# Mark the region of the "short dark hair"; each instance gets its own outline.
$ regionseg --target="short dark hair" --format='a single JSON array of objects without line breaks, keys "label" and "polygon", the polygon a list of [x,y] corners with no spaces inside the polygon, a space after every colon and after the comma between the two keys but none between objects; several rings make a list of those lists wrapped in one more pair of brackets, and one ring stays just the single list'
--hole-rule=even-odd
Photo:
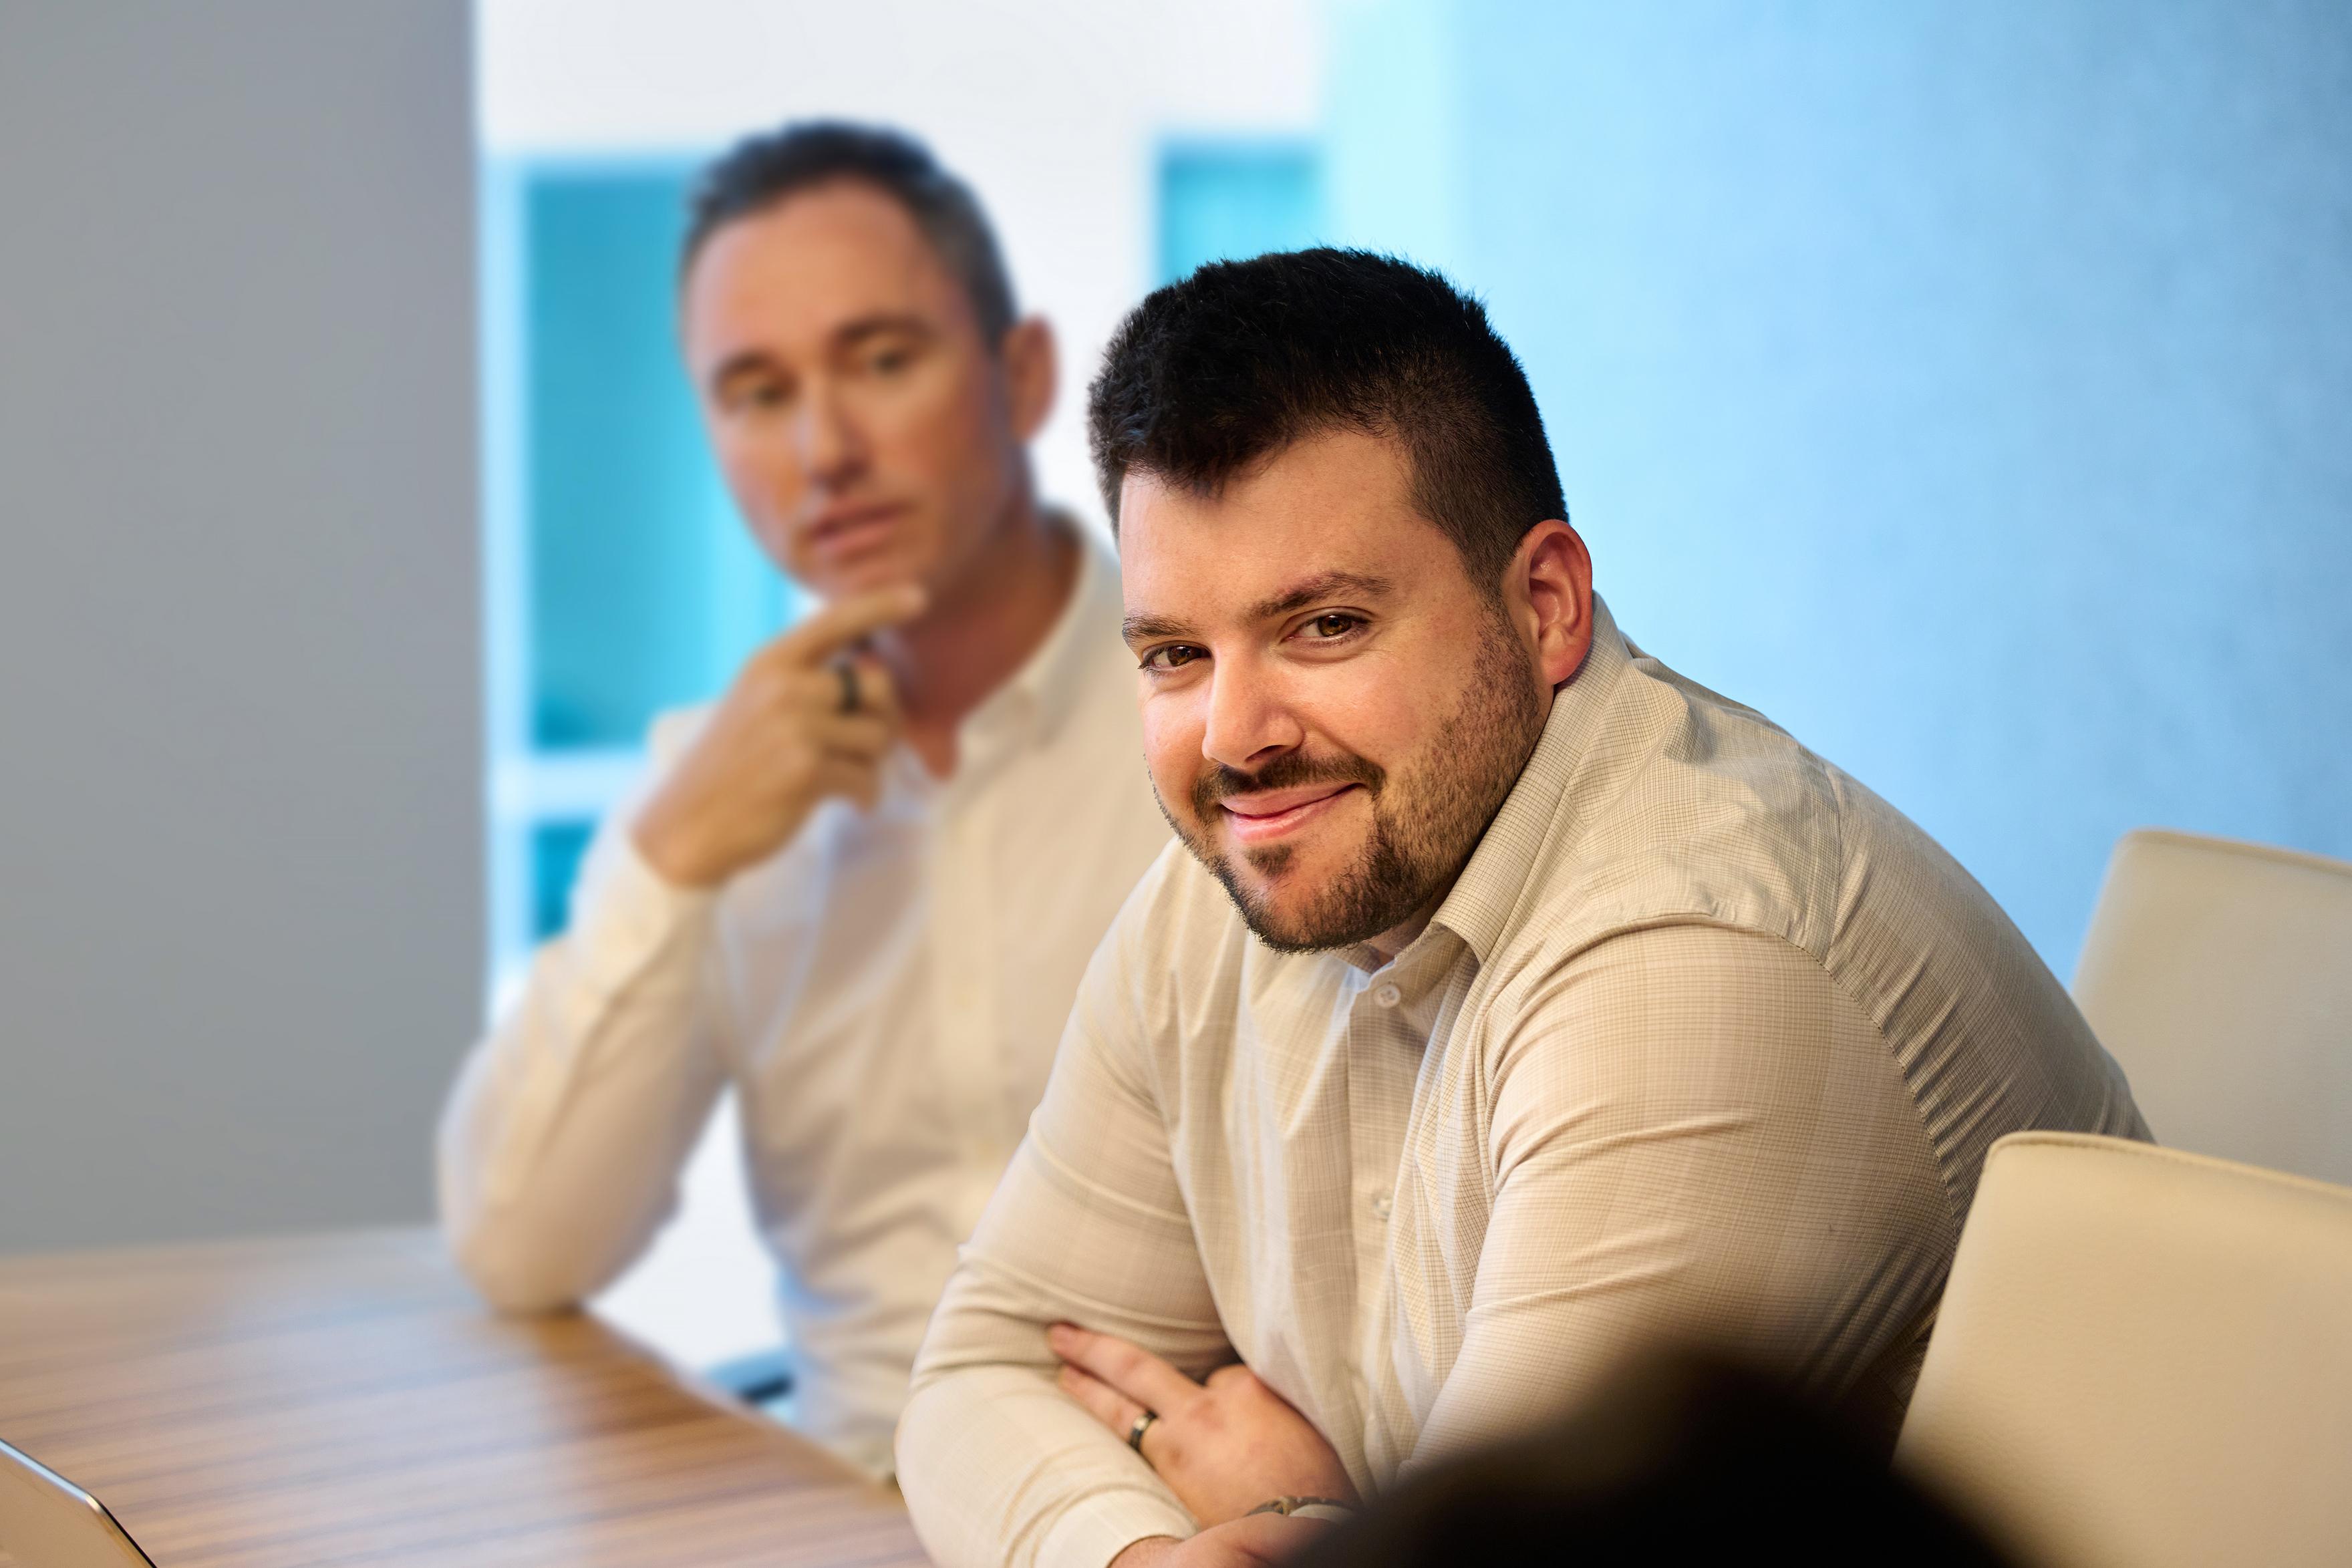
[{"label": "short dark hair", "polygon": [[1120,325],[1089,394],[1089,438],[1098,479],[1115,528],[1123,479],[1139,471],[1207,496],[1294,440],[1342,428],[1400,441],[1411,460],[1414,505],[1454,542],[1475,581],[1498,591],[1500,575],[1529,527],[1568,513],[1538,408],[1519,361],[1490,325],[1484,308],[1434,271],[1370,251],[1323,247],[1208,265],[1149,296]]},{"label": "short dark hair", "polygon": [[995,347],[1016,319],[1014,297],[992,228],[971,187],[940,165],[923,143],[898,130],[836,120],[796,121],[740,140],[702,171],[689,199],[689,221],[681,251],[679,276],[683,280],[709,238],[726,224],[763,212],[793,194],[836,182],[854,181],[871,185],[901,204],[968,296],[984,341]]}]

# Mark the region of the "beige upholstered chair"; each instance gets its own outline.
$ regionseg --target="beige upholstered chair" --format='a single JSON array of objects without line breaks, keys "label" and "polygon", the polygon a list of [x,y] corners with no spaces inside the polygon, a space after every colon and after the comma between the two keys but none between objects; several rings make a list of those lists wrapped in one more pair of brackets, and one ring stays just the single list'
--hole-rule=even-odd
[{"label": "beige upholstered chair", "polygon": [[2352,862],[2168,831],[2142,830],[2125,835],[2116,847],[2075,976],[2074,994],[2097,1036],[2123,1068],[2156,1138],[2166,1145],[2341,1183],[2352,1183]]},{"label": "beige upholstered chair", "polygon": [[2027,1561],[2058,1568],[2160,1568],[2260,1563],[2271,1568],[2352,1563],[2352,1189],[2136,1143],[2073,1134],[2025,1133],[2000,1140],[1990,1155],[1897,1449],[1896,1462],[1968,1503]]}]

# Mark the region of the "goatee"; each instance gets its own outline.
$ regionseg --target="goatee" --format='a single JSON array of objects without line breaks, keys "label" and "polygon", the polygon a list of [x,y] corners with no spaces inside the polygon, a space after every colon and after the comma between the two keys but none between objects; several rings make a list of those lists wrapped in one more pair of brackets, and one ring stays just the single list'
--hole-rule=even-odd
[{"label": "goatee", "polygon": [[[1254,773],[1213,766],[1195,779],[1189,800],[1196,830],[1161,808],[1188,850],[1223,883],[1248,927],[1265,946],[1286,953],[1325,951],[1360,944],[1432,912],[1463,869],[1534,749],[1546,716],[1524,649],[1498,616],[1487,626],[1462,702],[1415,758],[1394,774],[1353,753],[1327,758],[1289,753]],[[1360,786],[1370,801],[1374,821],[1354,862],[1286,913],[1244,881],[1242,871],[1207,839],[1221,801],[1232,795],[1322,783]],[[1240,852],[1250,872],[1268,884],[1292,873],[1293,846],[1276,844]]]}]

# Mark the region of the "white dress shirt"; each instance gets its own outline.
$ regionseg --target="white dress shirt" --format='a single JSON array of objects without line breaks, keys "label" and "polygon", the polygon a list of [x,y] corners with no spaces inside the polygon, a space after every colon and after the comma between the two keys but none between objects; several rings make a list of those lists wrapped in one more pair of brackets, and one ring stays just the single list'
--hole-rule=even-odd
[{"label": "white dress shirt", "polygon": [[[1120,644],[1117,563],[1089,535],[1070,602],[1034,656],[961,727],[955,773],[936,781],[904,746],[891,758],[877,810],[827,801],[784,850],[710,894],[668,885],[633,848],[634,802],[605,821],[585,862],[567,933],[537,953],[523,996],[466,1062],[442,1121],[438,1168],[443,1223],[462,1267],[505,1310],[541,1311],[581,1301],[645,1249],[673,1208],[679,1170],[727,1082],[739,1088],[754,1211],[777,1260],[800,1426],[862,1468],[883,1471],[922,1329],[1040,1094],[1080,973],[1122,900],[1169,836],[1142,768],[1133,663]],[[650,743],[655,778],[679,755],[699,715],[658,722]]]},{"label": "white dress shirt", "polygon": [[2029,1126],[2146,1136],[2126,1085],[2057,982],[1986,894],[1915,825],[1756,714],[1683,680],[1623,641],[1601,606],[1591,657],[1556,697],[1538,748],[1427,929],[1388,963],[1372,950],[1286,956],[1254,939],[1213,877],[1172,844],[1136,891],[1087,974],[1045,1099],[932,1322],[898,1441],[899,1478],[925,1543],[940,1564],[1099,1568],[1136,1539],[1192,1531],[1186,1510],[1139,1458],[1055,1386],[1044,1328],[1063,1319],[1132,1339],[1197,1375],[1238,1357],[1315,1423],[1367,1495],[1427,1458],[1528,1427],[1570,1404],[1630,1351],[1660,1338],[1713,1343],[1782,1368],[1893,1431],[1907,1396],[1987,1146]]}]

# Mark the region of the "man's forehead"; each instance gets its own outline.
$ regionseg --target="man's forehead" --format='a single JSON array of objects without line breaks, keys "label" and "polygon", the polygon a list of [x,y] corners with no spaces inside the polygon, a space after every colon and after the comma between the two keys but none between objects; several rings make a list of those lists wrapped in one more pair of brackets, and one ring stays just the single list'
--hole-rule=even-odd
[{"label": "man's forehead", "polygon": [[688,330],[700,338],[730,340],[705,345],[722,353],[739,346],[741,337],[777,338],[777,349],[819,340],[857,322],[889,317],[908,318],[946,328],[962,307],[961,289],[911,215],[891,196],[861,183],[839,182],[785,197],[773,206],[730,222],[714,232],[688,279]]},{"label": "man's forehead", "polygon": [[1267,517],[1307,511],[1327,517],[1339,512],[1379,516],[1413,513],[1412,461],[1402,443],[1386,435],[1344,427],[1315,430],[1270,449],[1205,486],[1171,479],[1145,462],[1130,466],[1122,478],[1120,514],[1122,525],[1138,506],[1160,510],[1171,508],[1194,515],[1219,514]]},{"label": "man's forehead", "polygon": [[1130,619],[1147,622],[1248,620],[1285,612],[1318,595],[1363,600],[1394,593],[1435,550],[1450,549],[1443,535],[1414,511],[1404,469],[1385,471],[1363,451],[1307,453],[1301,468],[1284,473],[1293,450],[1213,494],[1131,471],[1121,487],[1120,554],[1125,606]]},{"label": "man's forehead", "polygon": [[1288,444],[1210,487],[1189,484],[1140,465],[1130,467],[1122,479],[1118,513],[1122,553],[1189,555],[1206,549],[1230,554],[1379,549],[1384,543],[1402,542],[1417,548],[1436,526],[1420,516],[1412,492],[1411,465],[1400,446],[1358,431],[1322,432]]}]

